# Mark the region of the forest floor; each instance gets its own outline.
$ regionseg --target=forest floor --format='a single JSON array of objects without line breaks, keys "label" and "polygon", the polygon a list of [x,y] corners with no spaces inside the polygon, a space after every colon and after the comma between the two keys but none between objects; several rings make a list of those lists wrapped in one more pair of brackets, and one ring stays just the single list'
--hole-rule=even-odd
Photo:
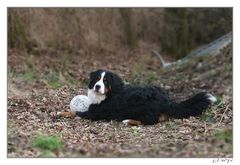
[{"label": "forest floor", "polygon": [[[50,52],[38,51],[31,53],[20,53],[15,50],[9,50],[8,59],[8,105],[7,109],[8,127],[8,149],[7,153],[8,157],[186,157],[184,158],[193,157],[233,157],[232,132],[233,123],[232,96],[232,50],[229,46],[217,55],[200,57],[191,60],[185,64],[163,69],[159,64],[156,57],[151,57],[144,49],[137,52],[133,51],[126,51],[115,53],[110,51],[104,53],[100,51],[95,53],[80,51],[69,56],[69,52],[60,52],[54,51]],[[200,91],[205,90],[210,92],[217,97],[218,101],[214,106],[210,108],[201,116],[182,120],[176,119],[170,119],[169,121],[149,126],[142,125],[138,126],[127,126],[120,122],[91,121],[79,118],[55,118],[56,113],[60,111],[69,110],[69,104],[71,99],[78,94],[86,94],[89,73],[97,68],[102,68],[110,70],[116,73],[123,78],[126,83],[137,84],[154,84],[160,86],[165,89],[174,100],[181,101]]]}]

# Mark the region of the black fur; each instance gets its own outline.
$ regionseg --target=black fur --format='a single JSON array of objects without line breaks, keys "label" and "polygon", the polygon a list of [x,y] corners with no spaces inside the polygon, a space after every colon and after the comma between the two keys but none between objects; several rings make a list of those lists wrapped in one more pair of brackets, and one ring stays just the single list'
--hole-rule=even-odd
[{"label": "black fur", "polygon": [[[106,86],[111,89],[106,95],[106,99],[99,104],[94,104],[90,105],[89,110],[85,112],[77,112],[77,115],[84,118],[92,120],[104,120],[108,121],[112,120],[121,121],[128,119],[139,120],[142,124],[151,125],[157,123],[159,120],[159,115],[164,113],[168,115],[173,118],[187,118],[191,116],[197,116],[202,114],[208,107],[211,103],[208,93],[204,92],[199,93],[191,98],[185,101],[178,103],[172,101],[168,96],[165,91],[158,87],[154,86],[135,86],[125,85],[119,77],[111,72],[105,71],[106,82]],[[90,80],[89,89],[93,88],[96,77],[105,70],[99,70],[90,74]]]}]

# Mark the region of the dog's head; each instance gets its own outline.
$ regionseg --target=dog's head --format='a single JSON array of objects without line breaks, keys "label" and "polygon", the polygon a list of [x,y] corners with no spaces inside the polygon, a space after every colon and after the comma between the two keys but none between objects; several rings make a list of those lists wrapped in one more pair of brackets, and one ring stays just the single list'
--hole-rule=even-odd
[{"label": "dog's head", "polygon": [[103,70],[100,69],[90,73],[90,81],[88,87],[88,96],[92,101],[93,104],[98,104],[102,101],[109,97],[116,92],[117,92],[122,89],[123,85],[123,81],[115,74],[111,72]]}]

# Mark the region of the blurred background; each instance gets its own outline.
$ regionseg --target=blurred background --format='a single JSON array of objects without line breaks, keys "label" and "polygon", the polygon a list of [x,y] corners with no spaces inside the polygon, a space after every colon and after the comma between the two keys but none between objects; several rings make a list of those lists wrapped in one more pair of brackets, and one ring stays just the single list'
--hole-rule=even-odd
[{"label": "blurred background", "polygon": [[185,56],[193,49],[203,44],[208,43],[221,36],[231,31],[232,27],[232,10],[229,8],[143,8],[93,8],[89,9],[85,8],[20,8],[19,9],[9,8],[8,13],[8,44],[9,48],[14,48],[23,50],[32,53],[42,50],[67,50],[75,53],[79,51],[89,52],[90,51],[110,51],[117,52],[123,49],[138,49],[143,44],[155,46],[161,50],[165,55],[175,58],[180,58]]},{"label": "blurred background", "polygon": [[87,81],[87,76],[89,72],[97,68],[103,68],[115,71],[116,69],[123,76],[128,73],[127,68],[131,70],[152,70],[161,67],[157,58],[150,55],[153,50],[157,50],[166,61],[175,61],[186,56],[192,51],[232,31],[232,8],[8,8],[8,44],[9,56],[8,61],[9,67],[8,71],[13,74],[18,73],[28,78],[33,78],[46,79],[45,84],[49,84],[58,87],[66,83],[58,82],[59,78],[63,81],[73,81],[75,79]]},{"label": "blurred background", "polygon": [[[196,156],[211,157],[217,156],[224,157],[232,157],[232,23],[232,8],[8,8],[8,120],[9,134],[8,157],[37,157],[43,153],[32,148],[32,140],[41,132],[49,135],[53,135],[60,132],[63,139],[70,139],[69,143],[64,143],[64,149],[60,151],[63,156],[71,156],[75,151],[72,145],[76,143],[69,134],[76,134],[74,129],[69,132],[61,132],[62,122],[54,123],[51,116],[58,111],[69,109],[68,105],[72,97],[78,94],[86,94],[89,73],[100,68],[115,72],[123,78],[125,83],[147,85],[152,84],[163,87],[173,99],[182,100],[199,91],[206,90],[218,97],[218,103],[214,110],[199,119],[192,120],[200,127],[206,129],[206,121],[211,130],[206,130],[202,139],[202,131],[199,138],[194,140],[192,144],[184,145],[181,140],[185,135],[178,134],[181,127],[175,125],[176,121],[165,124],[169,134],[177,138],[164,141],[165,148],[160,138],[154,140],[148,144],[162,144],[162,146],[153,150],[142,151],[140,146],[139,151],[133,150],[133,144],[143,146],[150,137],[144,137],[142,142],[132,137],[130,141],[125,140],[130,153],[122,153],[122,148],[110,140],[106,150],[100,152],[95,148],[104,145],[90,140],[93,149],[86,148],[85,143],[80,143],[79,155],[102,156],[115,152],[114,156],[125,155],[126,156],[137,153],[137,157],[145,155],[173,157],[177,156],[192,157]],[[194,129],[191,139],[199,134],[198,130]],[[51,151],[50,156],[60,156]],[[171,144],[183,144],[175,148]],[[77,126],[84,132],[85,127]],[[85,132],[87,136],[96,136]],[[52,128],[48,125],[57,126]],[[104,128],[99,126],[98,130]],[[81,134],[78,139],[82,138]]]}]

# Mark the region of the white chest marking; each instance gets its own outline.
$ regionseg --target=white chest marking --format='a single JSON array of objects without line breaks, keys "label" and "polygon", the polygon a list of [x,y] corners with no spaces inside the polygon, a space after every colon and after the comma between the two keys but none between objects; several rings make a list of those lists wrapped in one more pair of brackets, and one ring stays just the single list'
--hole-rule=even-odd
[{"label": "white chest marking", "polygon": [[106,96],[101,94],[96,94],[98,93],[94,92],[94,89],[88,89],[88,97],[92,105],[93,104],[99,104],[104,100],[106,99]]}]

